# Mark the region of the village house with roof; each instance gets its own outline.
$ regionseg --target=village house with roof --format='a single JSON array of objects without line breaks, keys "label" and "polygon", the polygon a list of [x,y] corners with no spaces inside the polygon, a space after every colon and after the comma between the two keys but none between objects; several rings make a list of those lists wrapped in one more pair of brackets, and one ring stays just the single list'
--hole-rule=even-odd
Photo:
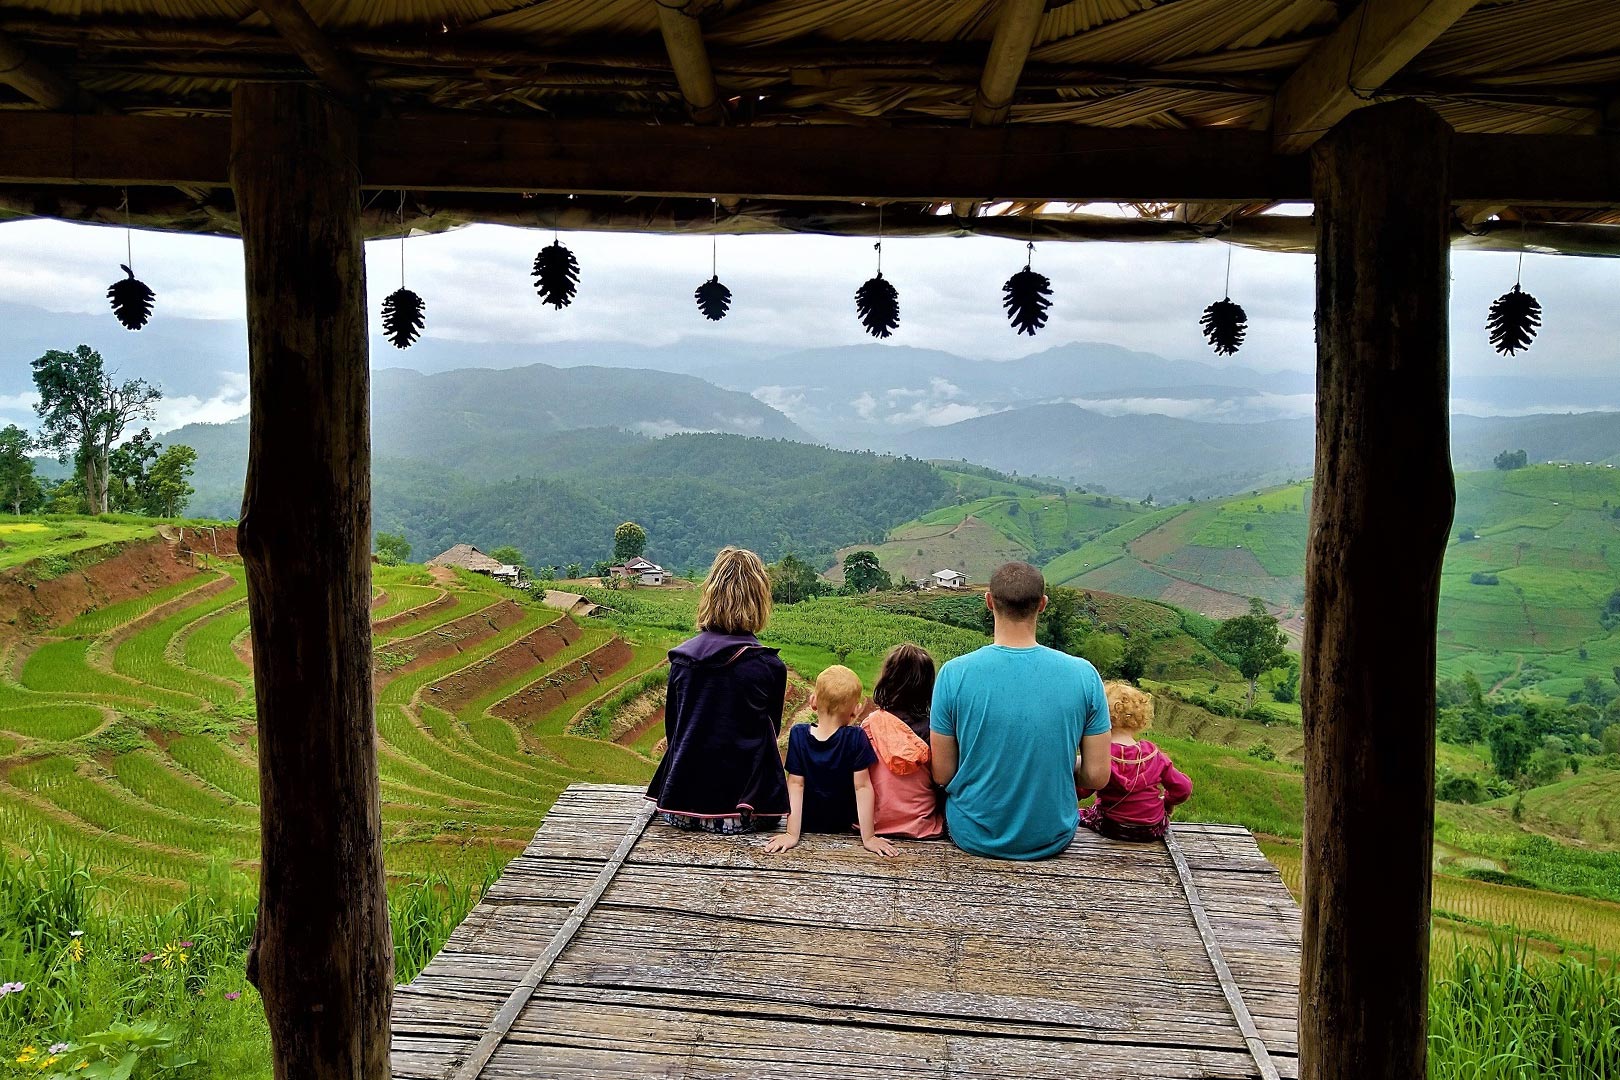
[{"label": "village house with roof", "polygon": [[670,575],[663,567],[642,557],[638,556],[608,568],[608,576],[623,580],[633,579],[638,585],[663,585]]},{"label": "village house with roof", "polygon": [[958,589],[965,587],[967,583],[966,575],[961,572],[950,569],[942,569],[932,574],[929,581],[934,588]]},{"label": "village house with roof", "polygon": [[519,588],[529,588],[530,584],[523,580],[523,569],[515,564],[502,563],[486,554],[471,544],[459,543],[427,561],[426,565],[458,568],[485,575],[505,584]]}]

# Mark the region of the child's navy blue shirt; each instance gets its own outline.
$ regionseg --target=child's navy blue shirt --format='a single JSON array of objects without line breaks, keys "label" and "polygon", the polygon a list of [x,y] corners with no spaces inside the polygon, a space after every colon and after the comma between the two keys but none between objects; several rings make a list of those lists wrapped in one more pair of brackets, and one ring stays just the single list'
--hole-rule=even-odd
[{"label": "child's navy blue shirt", "polygon": [[795,725],[790,731],[786,767],[789,774],[803,777],[805,784],[802,831],[810,833],[845,833],[858,823],[852,774],[867,768],[877,760],[865,731],[855,725],[843,726],[824,742],[812,735],[812,724]]}]

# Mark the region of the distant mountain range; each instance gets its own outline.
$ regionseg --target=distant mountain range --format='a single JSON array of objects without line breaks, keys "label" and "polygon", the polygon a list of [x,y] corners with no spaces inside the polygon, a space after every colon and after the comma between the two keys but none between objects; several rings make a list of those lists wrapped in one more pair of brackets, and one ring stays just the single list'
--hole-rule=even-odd
[{"label": "distant mountain range", "polygon": [[[1155,494],[1160,501],[1215,497],[1310,476],[1314,452],[1314,421],[1304,419],[1249,423],[1206,423],[1160,415],[1108,416],[1070,404],[1029,406],[908,433],[895,440],[896,449],[917,457],[963,459],[1005,471],[1046,476],[1134,495]],[[1620,412],[1512,417],[1452,417],[1453,465],[1460,470],[1487,469],[1502,450],[1524,449],[1532,461],[1606,461],[1620,455]]]}]

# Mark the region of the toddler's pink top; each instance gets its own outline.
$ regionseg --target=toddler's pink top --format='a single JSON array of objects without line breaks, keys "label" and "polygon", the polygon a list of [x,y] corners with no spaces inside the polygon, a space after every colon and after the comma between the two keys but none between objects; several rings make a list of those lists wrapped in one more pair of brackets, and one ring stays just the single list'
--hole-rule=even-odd
[{"label": "toddler's pink top", "polygon": [[940,837],[945,830],[944,817],[930,771],[930,748],[902,719],[880,709],[868,716],[861,724],[879,760],[869,770],[875,805],[874,826],[878,835],[928,839]]},{"label": "toddler's pink top", "polygon": [[[1106,817],[1122,823],[1152,825],[1164,820],[1169,810],[1190,798],[1192,791],[1191,780],[1174,767],[1169,757],[1150,741],[1142,740],[1132,745],[1111,744],[1111,776],[1109,784],[1098,793],[1098,806]],[[1094,793],[1081,787],[1077,794],[1083,799]]]}]

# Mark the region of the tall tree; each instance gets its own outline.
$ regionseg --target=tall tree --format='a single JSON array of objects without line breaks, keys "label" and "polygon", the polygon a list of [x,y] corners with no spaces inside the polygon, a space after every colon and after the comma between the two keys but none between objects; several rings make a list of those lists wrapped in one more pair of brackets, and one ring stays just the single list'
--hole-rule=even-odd
[{"label": "tall tree", "polygon": [[521,550],[511,545],[505,545],[495,548],[488,553],[490,557],[503,564],[514,565],[526,572],[530,569],[526,558]]},{"label": "tall tree", "polygon": [[110,510],[143,512],[157,516],[162,510],[156,506],[151,486],[149,470],[164,448],[152,438],[149,428],[143,427],[137,435],[114,448],[108,455],[108,506]]},{"label": "tall tree", "polygon": [[148,494],[147,512],[169,517],[178,516],[184,509],[195,489],[189,482],[197,456],[194,448],[183,444],[175,444],[162,451],[147,474]]},{"label": "tall tree", "polygon": [[411,545],[404,535],[379,531],[375,534],[374,545],[380,561],[383,565],[394,565],[408,561],[411,553]]},{"label": "tall tree", "polygon": [[626,521],[616,528],[614,534],[614,559],[621,564],[644,554],[648,541],[648,534],[644,528],[632,521]]},{"label": "tall tree", "polygon": [[104,513],[108,511],[109,453],[132,421],[154,417],[153,404],[162,397],[160,390],[138,378],[115,383],[115,373],[107,372],[100,353],[82,344],[72,352],[50,350],[32,362],[34,382],[40,398],[35,410],[42,420],[40,446],[55,452],[63,464],[73,454],[83,472],[86,499],[91,513]]},{"label": "tall tree", "polygon": [[1283,663],[1286,656],[1286,638],[1275,617],[1268,612],[1260,599],[1251,598],[1249,613],[1222,622],[1215,634],[1215,644],[1232,655],[1240,672],[1248,681],[1248,705],[1253,706],[1259,676]]},{"label": "tall tree", "polygon": [[20,515],[26,507],[30,509],[41,499],[41,491],[29,453],[31,440],[27,433],[17,425],[7,425],[0,433],[0,500],[13,514]]},{"label": "tall tree", "polygon": [[892,583],[889,573],[881,567],[875,553],[869,550],[862,550],[850,554],[844,559],[845,582],[845,591],[851,594],[863,594],[877,590],[890,588]]},{"label": "tall tree", "polygon": [[820,578],[813,566],[790,553],[768,568],[771,580],[773,602],[780,604],[791,604],[822,595],[830,591],[830,586]]}]

